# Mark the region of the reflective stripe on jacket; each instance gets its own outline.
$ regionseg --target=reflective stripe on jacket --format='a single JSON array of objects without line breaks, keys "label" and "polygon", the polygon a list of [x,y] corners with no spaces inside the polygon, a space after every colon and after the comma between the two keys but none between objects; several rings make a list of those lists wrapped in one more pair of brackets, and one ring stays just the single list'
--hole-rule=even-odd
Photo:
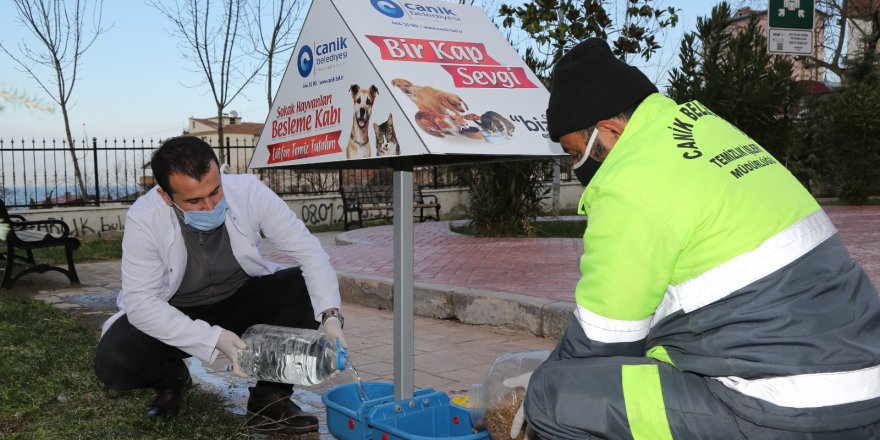
[{"label": "reflective stripe on jacket", "polygon": [[731,393],[726,404],[746,395],[767,404],[759,410],[784,414],[831,406],[880,401],[880,297],[859,266],[853,263],[833,225],[812,197],[789,172],[752,139],[695,101],[679,105],[656,93],[641,104],[581,198],[578,210],[589,217],[576,292],[576,316],[591,344],[576,351],[584,356],[649,356],[688,371],[718,379],[720,394]]}]

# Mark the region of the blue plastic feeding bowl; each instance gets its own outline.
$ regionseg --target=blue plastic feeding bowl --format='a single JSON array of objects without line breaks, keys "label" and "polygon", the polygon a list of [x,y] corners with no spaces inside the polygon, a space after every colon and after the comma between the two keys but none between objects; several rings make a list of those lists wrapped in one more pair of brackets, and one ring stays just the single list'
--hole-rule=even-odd
[{"label": "blue plastic feeding bowl", "polygon": [[430,388],[414,391],[412,398],[394,402],[393,395],[394,391],[393,384],[382,382],[364,382],[368,399],[365,403],[359,399],[355,383],[340,385],[327,390],[322,396],[322,400],[326,406],[328,431],[336,438],[342,440],[386,440],[403,439],[410,440],[433,439],[446,439],[467,440],[488,439],[488,435],[485,431],[474,433],[472,428],[468,410],[451,404],[448,395]]},{"label": "blue plastic feeding bowl", "polygon": [[373,407],[393,400],[393,384],[381,382],[363,382],[368,399],[365,403],[359,399],[355,383],[336,386],[326,391],[322,396],[322,400],[326,406],[328,429],[335,438],[343,440],[361,440],[372,439],[372,429],[366,424],[367,412]]},{"label": "blue plastic feeding bowl", "polygon": [[[336,438],[342,440],[367,440],[372,439],[372,428],[367,425],[368,414],[373,408],[382,404],[393,402],[394,387],[392,383],[380,382],[363,382],[368,400],[364,402],[360,400],[355,383],[336,386],[326,391],[322,396],[322,401],[326,406],[328,430]],[[414,391],[414,396],[434,392],[431,388]]]},{"label": "blue plastic feeding bowl", "polygon": [[374,430],[374,440],[434,440],[438,439],[461,440],[480,440],[489,438],[487,431],[474,431],[468,410],[451,403],[448,394],[441,392],[434,392],[416,396],[412,398],[380,405],[371,411],[368,423]]}]

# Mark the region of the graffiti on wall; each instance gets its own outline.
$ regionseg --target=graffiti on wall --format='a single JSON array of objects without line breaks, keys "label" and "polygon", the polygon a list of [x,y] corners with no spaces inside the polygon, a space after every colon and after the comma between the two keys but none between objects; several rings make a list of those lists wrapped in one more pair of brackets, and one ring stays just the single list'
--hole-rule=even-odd
[{"label": "graffiti on wall", "polygon": [[[86,217],[75,217],[67,219],[63,217],[46,217],[50,220],[59,220],[67,224],[70,230],[71,236],[80,237],[94,235],[100,238],[108,234],[124,232],[124,217],[121,215],[113,215],[111,216],[99,216],[96,222],[94,218]],[[29,228],[38,231],[44,231],[51,234],[60,234],[63,232],[61,226],[56,224],[49,225],[39,225]]]},{"label": "graffiti on wall", "polygon": [[[300,219],[307,225],[315,225],[340,224],[344,223],[344,214],[342,204],[323,203],[302,204]],[[365,210],[361,213],[362,220],[380,219],[391,218],[393,214],[393,209],[384,210],[375,209]]]},{"label": "graffiti on wall", "polygon": [[[341,223],[343,220],[341,213],[342,213],[342,204],[336,205],[332,203],[311,203],[302,205],[300,219],[307,225],[311,225]],[[334,212],[340,213],[334,220],[333,216]]]}]

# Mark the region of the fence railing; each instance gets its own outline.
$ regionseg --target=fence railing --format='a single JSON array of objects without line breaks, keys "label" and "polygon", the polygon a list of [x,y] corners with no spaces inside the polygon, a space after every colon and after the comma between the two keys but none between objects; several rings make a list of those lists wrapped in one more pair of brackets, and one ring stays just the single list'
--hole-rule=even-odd
[{"label": "fence railing", "polygon": [[[151,153],[161,145],[162,139],[76,139],[72,149],[65,140],[45,139],[0,139],[0,196],[10,208],[41,208],[84,205],[98,206],[110,202],[130,203],[154,186],[150,165]],[[232,173],[251,173],[259,175],[262,181],[278,194],[316,194],[336,192],[340,185],[389,185],[393,182],[391,168],[372,169],[315,170],[297,169],[269,169],[251,170],[247,168],[255,146],[227,142],[222,153]],[[454,166],[430,166],[415,168],[413,175],[414,183],[425,188],[457,187],[461,184]],[[562,160],[562,180],[571,179],[570,162],[567,158]],[[86,191],[82,193],[76,178],[73,157],[76,159]],[[544,180],[552,180],[552,165],[545,173]],[[215,146],[219,158],[221,147]]]}]

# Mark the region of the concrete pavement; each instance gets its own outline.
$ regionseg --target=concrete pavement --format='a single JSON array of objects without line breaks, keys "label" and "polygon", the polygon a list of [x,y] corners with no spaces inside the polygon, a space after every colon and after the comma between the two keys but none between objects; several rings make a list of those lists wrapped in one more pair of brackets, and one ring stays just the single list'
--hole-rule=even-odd
[{"label": "concrete pavement", "polygon": [[[551,349],[555,343],[552,339],[537,337],[526,332],[497,327],[465,325],[454,321],[416,317],[414,327],[414,381],[416,388],[432,387],[454,396],[466,394],[471,384],[481,382],[491,363],[500,355],[507,352]],[[115,300],[119,287],[119,262],[83,263],[77,267],[84,285],[71,287],[62,275],[46,274],[48,279],[16,285],[15,289],[31,293],[36,298],[81,316],[98,327],[115,309]],[[350,358],[364,381],[381,381],[394,383],[393,315],[391,311],[345,302],[346,334],[350,347]],[[211,365],[203,365],[199,360],[189,359],[190,371],[199,387],[223,395],[230,411],[244,416],[247,398],[247,386],[253,386],[254,381],[236,378],[225,371],[228,361],[221,356]],[[295,387],[294,400],[305,409],[318,414],[321,421],[320,440],[332,439],[326,427],[324,406],[320,399],[321,394],[331,386],[353,382],[353,376],[347,371],[313,387]]]}]

